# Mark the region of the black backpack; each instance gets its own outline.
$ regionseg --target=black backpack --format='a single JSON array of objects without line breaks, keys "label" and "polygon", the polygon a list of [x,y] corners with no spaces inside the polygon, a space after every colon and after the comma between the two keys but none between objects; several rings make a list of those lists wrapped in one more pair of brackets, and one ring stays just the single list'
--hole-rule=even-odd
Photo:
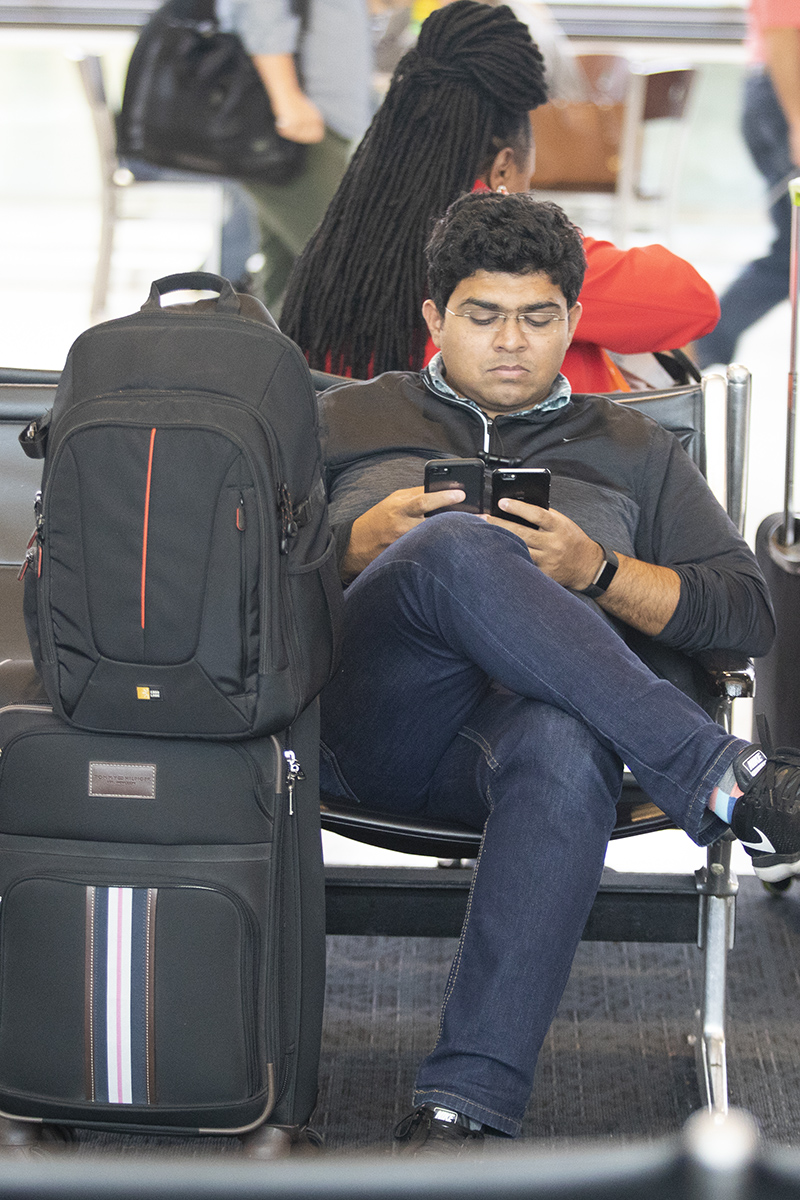
[{"label": "black backpack", "polygon": [[[25,616],[33,654],[56,712],[79,728],[99,731],[234,738],[272,733],[288,726],[328,680],[335,667],[342,598],[322,479],[316,398],[308,366],[297,346],[281,333],[264,307],[217,276],[195,273],[157,280],[140,312],[90,328],[72,345],[50,414],[19,438],[30,457],[46,457],[34,536],[26,559]],[[219,298],[161,308],[161,294],[187,288],[219,291]]]}]

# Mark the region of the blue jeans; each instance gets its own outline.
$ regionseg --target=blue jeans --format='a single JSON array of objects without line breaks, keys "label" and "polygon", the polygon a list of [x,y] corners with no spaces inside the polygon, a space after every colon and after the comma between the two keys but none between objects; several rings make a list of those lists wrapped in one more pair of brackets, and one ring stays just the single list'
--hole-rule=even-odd
[{"label": "blue jeans", "polygon": [[369,807],[457,820],[485,831],[460,944],[448,980],[438,1043],[419,1069],[414,1102],[447,1104],[505,1134],[517,1135],[531,1089],[537,1055],[559,1002],[600,878],[619,795],[623,760],[656,803],[700,844],[714,840],[725,827],[705,807],[711,791],[742,746],[676,688],[651,673],[596,610],[545,576],[533,563],[520,537],[467,514],[443,514],[423,522],[380,555],[347,590],[343,665],[322,695],[323,787]]},{"label": "blue jeans", "polygon": [[696,351],[700,367],[734,361],[738,341],[743,332],[789,296],[790,279],[791,205],[787,188],[788,180],[800,172],[792,163],[789,150],[787,122],[767,72],[760,68],[748,77],[745,86],[742,132],[754,162],[770,189],[769,211],[774,231],[774,238],[768,254],[748,264],[726,291],[721,300],[721,317],[715,329],[697,342]]}]

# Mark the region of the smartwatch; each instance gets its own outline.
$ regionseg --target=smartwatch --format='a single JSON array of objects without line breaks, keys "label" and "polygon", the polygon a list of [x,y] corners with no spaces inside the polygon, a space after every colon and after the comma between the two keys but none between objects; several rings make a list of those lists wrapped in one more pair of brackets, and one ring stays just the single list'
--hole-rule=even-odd
[{"label": "smartwatch", "polygon": [[580,594],[587,596],[591,599],[595,599],[605,593],[612,581],[617,571],[619,564],[616,554],[599,544],[603,555],[603,561],[598,572],[590,586],[581,590]]}]

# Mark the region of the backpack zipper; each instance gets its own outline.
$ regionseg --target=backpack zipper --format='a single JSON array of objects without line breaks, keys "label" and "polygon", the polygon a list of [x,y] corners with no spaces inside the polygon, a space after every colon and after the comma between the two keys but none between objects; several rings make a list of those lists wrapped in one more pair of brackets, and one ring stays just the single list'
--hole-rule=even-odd
[{"label": "backpack zipper", "polygon": [[294,516],[291,495],[286,483],[279,483],[277,488],[278,494],[278,507],[281,517],[281,531],[279,547],[281,555],[287,555],[290,550],[290,540],[296,537],[298,533],[298,526]]},{"label": "backpack zipper", "polygon": [[37,579],[41,574],[42,544],[44,540],[44,522],[42,512],[42,490],[37,490],[34,503],[35,527],[26,547],[25,557],[17,577],[18,581],[22,581],[28,570],[32,568],[35,561],[37,565]]},{"label": "backpack zipper", "polygon": [[149,517],[152,477],[152,472],[156,431],[155,427],[151,429],[149,447],[145,494],[142,546],[141,591],[141,629],[145,631],[146,568],[147,564],[147,550],[149,526]]}]

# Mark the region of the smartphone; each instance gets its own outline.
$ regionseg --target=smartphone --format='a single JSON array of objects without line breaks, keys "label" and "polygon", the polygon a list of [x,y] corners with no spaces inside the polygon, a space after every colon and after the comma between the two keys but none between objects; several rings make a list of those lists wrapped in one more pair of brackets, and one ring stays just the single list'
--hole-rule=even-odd
[{"label": "smartphone", "polygon": [[549,509],[549,499],[551,472],[546,468],[499,468],[492,471],[491,514],[506,520],[536,528],[533,522],[526,521],[521,517],[502,510],[498,506],[499,500],[503,498],[515,499]]},{"label": "smartphone", "polygon": [[482,460],[476,459],[436,459],[426,462],[424,472],[424,491],[435,492],[459,488],[467,494],[464,501],[443,507],[425,514],[427,518],[444,512],[463,511],[474,513],[483,513],[484,464]]}]

